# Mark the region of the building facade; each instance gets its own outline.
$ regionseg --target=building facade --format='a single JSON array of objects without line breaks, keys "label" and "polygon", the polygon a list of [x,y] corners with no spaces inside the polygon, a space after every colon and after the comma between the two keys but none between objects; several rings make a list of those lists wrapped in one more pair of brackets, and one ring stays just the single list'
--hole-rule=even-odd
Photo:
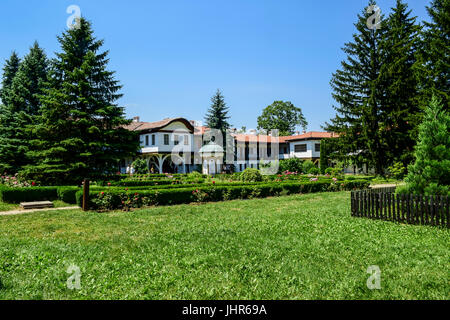
[{"label": "building facade", "polygon": [[[299,135],[276,137],[268,135],[258,135],[254,133],[237,133],[234,129],[228,138],[223,137],[221,142],[214,142],[209,128],[197,125],[195,121],[190,121],[183,118],[169,118],[155,122],[141,122],[139,118],[135,117],[132,123],[125,128],[129,130],[138,132],[140,140],[140,149],[136,157],[143,157],[146,161],[151,173],[188,173],[197,170],[207,174],[213,174],[228,171],[240,172],[248,168],[258,168],[271,159],[280,159],[299,158],[305,160],[310,160],[318,164],[320,157],[320,139],[335,137],[332,133],[324,132],[307,132]],[[133,170],[131,165],[134,159],[123,159],[120,164],[120,172],[129,174]]]}]

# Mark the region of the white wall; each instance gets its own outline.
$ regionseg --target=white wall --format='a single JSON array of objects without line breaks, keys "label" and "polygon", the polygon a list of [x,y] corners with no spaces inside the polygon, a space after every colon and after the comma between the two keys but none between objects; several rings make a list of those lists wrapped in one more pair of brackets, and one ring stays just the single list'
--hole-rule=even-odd
[{"label": "white wall", "polygon": [[[315,144],[320,144],[320,140],[308,140],[306,141],[294,141],[289,143],[290,157],[305,158],[319,158],[320,156],[320,152],[316,152],[315,149]],[[307,148],[306,152],[295,152],[295,145],[303,145],[301,144],[306,144],[306,148]]]},{"label": "white wall", "polygon": [[[175,146],[176,148],[181,151],[191,152],[193,148],[193,134],[191,134],[186,126],[181,122],[174,122],[165,127],[159,130],[171,131],[173,132],[157,132],[146,134],[140,135],[141,147],[141,153],[156,152],[172,152]],[[164,144],[164,135],[169,135],[169,144],[167,145]],[[174,141],[175,135],[178,135],[179,144],[175,145]],[[184,141],[186,135],[188,140],[188,145],[184,145]],[[155,137],[155,145],[152,144],[152,135],[156,136]],[[146,145],[146,136],[148,136],[148,145]]]}]

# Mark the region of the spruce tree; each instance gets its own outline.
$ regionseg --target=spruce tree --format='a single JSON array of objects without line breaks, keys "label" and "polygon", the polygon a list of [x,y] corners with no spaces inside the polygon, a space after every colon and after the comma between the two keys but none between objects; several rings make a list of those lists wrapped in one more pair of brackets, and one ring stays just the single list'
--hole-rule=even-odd
[{"label": "spruce tree", "polygon": [[11,87],[14,78],[19,68],[20,63],[20,59],[15,51],[13,51],[9,59],[6,60],[3,69],[2,82],[2,86],[0,89],[0,98],[4,106],[8,104],[9,91]]},{"label": "spruce tree", "polygon": [[[382,43],[386,27],[382,19],[381,28],[369,29],[366,23],[372,14],[365,8],[362,14],[358,15],[358,20],[355,24],[356,32],[353,36],[353,41],[345,44],[343,50],[347,55],[347,59],[341,62],[341,69],[336,71],[332,76],[331,85],[333,91],[332,95],[338,105],[333,107],[337,112],[336,116],[324,126],[325,130],[339,134],[338,158],[351,160],[358,163],[364,162],[375,169],[376,174],[382,174],[386,163],[386,155],[388,148],[380,133],[380,117],[384,100],[383,90],[380,85],[380,75],[383,58]],[[370,1],[369,5],[376,5],[375,1]]]},{"label": "spruce tree", "polygon": [[448,195],[450,191],[450,137],[449,133],[450,127],[450,115],[448,108],[444,108],[437,97],[433,96],[430,104],[426,111],[423,122],[419,128],[419,141],[416,147],[415,154],[415,163],[409,167],[408,174],[405,180],[407,184],[406,191],[416,194],[435,195]]},{"label": "spruce tree", "polygon": [[416,22],[416,17],[412,17],[406,5],[401,0],[397,0],[385,26],[386,30],[382,44],[384,55],[380,73],[381,80],[378,85],[384,93],[384,102],[381,107],[380,122],[380,132],[381,138],[390,149],[386,154],[389,164],[400,161],[406,166],[413,160],[413,150],[417,137],[417,128],[421,119],[418,97],[418,85],[415,70],[417,62],[416,53],[421,44],[419,35],[421,27]]},{"label": "spruce tree", "polygon": [[7,102],[2,113],[0,123],[2,123],[1,133],[0,162],[0,166],[6,171],[10,173],[17,173],[22,167],[31,163],[32,159],[27,158],[26,154],[29,149],[29,142],[32,138],[30,127],[33,123],[33,119],[39,112],[40,106],[39,97],[42,93],[43,84],[47,77],[48,61],[44,52],[39,46],[36,41],[27,55],[23,59],[8,88],[6,98]]},{"label": "spruce tree", "polygon": [[39,112],[41,104],[39,96],[43,93],[43,85],[47,78],[48,67],[49,63],[44,50],[35,42],[28,53],[24,58],[12,82],[9,97],[10,100],[8,104],[10,104],[13,112],[24,112],[30,116],[37,115]]},{"label": "spruce tree", "polygon": [[32,143],[34,150],[28,154],[36,159],[38,164],[27,166],[26,175],[46,184],[57,184],[80,183],[83,178],[97,178],[101,175],[116,172],[119,160],[133,155],[137,152],[139,144],[136,134],[123,128],[131,121],[124,118],[124,110],[115,103],[122,96],[119,92],[121,87],[113,72],[107,70],[108,58],[108,51],[99,52],[104,40],[95,39],[90,22],[81,17],[79,27],[64,32],[58,39],[62,50],[52,62],[48,79],[44,93],[41,97],[41,114],[33,130],[37,137]]},{"label": "spruce tree", "polygon": [[433,94],[442,100],[442,104],[446,107],[449,107],[450,85],[450,79],[449,75],[450,71],[450,0],[433,0],[427,10],[431,20],[430,22],[424,22],[425,27],[423,31],[423,48],[417,53],[421,63],[417,68],[417,75],[420,85],[421,101],[421,106],[425,109]]},{"label": "spruce tree", "polygon": [[228,115],[229,109],[226,105],[224,98],[220,90],[218,88],[216,93],[211,99],[211,105],[205,117],[206,126],[210,128],[217,129],[221,131],[225,139],[225,134],[226,130],[230,128],[230,124],[228,122],[229,117]]},{"label": "spruce tree", "polygon": [[14,78],[19,68],[20,60],[16,52],[13,52],[8,60],[6,60],[3,68],[2,83],[2,87],[0,90],[0,98],[4,104],[0,104],[0,174],[9,173],[14,173],[15,167],[11,160],[15,158],[16,154],[16,149],[14,146],[18,144],[19,142],[12,139],[15,134],[16,127],[14,114],[13,114],[9,105],[10,98],[9,100],[11,86]]}]

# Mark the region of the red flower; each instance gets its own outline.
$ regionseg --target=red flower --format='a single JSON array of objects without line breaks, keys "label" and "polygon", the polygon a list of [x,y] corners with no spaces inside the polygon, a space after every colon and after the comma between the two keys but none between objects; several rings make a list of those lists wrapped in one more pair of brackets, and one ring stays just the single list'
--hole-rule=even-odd
[{"label": "red flower", "polygon": [[36,184],[34,181],[30,184],[33,186],[37,185]]},{"label": "red flower", "polygon": [[109,181],[107,185],[110,186],[111,186],[111,183]]},{"label": "red flower", "polygon": [[215,181],[212,181],[213,184],[215,184]]},{"label": "red flower", "polygon": [[101,195],[104,195],[104,192],[101,192]]}]

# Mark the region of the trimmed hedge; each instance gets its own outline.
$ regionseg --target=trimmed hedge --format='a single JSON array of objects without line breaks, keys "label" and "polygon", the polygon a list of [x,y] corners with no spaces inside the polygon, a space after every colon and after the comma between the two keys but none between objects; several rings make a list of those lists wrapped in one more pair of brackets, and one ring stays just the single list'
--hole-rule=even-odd
[{"label": "trimmed hedge", "polygon": [[[195,187],[139,190],[129,190],[128,192],[116,190],[105,190],[97,192],[90,192],[89,207],[93,209],[100,210],[120,209],[127,206],[132,207],[140,207],[144,205],[171,205],[195,202],[216,201],[238,199],[259,198],[273,196],[286,195],[300,193],[306,193],[360,189],[367,188],[369,184],[367,181],[348,181],[339,183],[317,182],[293,183],[263,183],[250,185],[230,186],[211,185],[202,187]],[[81,206],[82,200],[82,191],[76,192],[77,204]],[[130,205],[125,204],[127,200],[130,200]]]},{"label": "trimmed hedge", "polygon": [[168,180],[164,179],[158,180],[160,179],[156,179],[154,180],[123,180],[116,182],[111,183],[112,186],[125,186],[123,187],[130,186],[151,186],[164,185],[181,184],[189,182],[190,184],[191,182],[198,183],[202,183],[206,180],[202,179],[188,179],[180,180],[172,179]]},{"label": "trimmed hedge", "polygon": [[57,189],[57,193],[58,199],[70,204],[76,204],[76,193],[82,189],[79,187],[71,186],[67,186],[69,187],[58,187]]},{"label": "trimmed hedge", "polygon": [[18,188],[14,188],[2,187],[0,190],[0,201],[8,203],[13,203],[28,202],[50,200],[48,201],[58,200],[57,187],[34,187]]}]

